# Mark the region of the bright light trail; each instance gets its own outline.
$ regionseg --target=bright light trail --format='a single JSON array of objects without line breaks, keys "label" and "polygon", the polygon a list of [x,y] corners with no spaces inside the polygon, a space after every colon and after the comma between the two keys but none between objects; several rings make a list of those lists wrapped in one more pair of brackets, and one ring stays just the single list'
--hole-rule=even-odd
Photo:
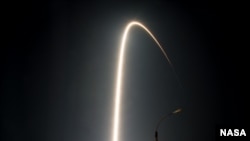
[{"label": "bright light trail", "polygon": [[113,141],[119,141],[119,122],[120,116],[119,118],[120,113],[120,109],[121,105],[120,106],[121,101],[121,97],[122,91],[121,93],[122,87],[123,71],[124,53],[125,53],[126,41],[128,33],[133,26],[138,26],[145,30],[152,38],[156,43],[161,50],[171,67],[173,68],[171,62],[166,53],[158,41],[152,33],[141,23],[136,21],[131,21],[133,22],[128,23],[123,34],[120,49],[118,64],[117,73],[116,83],[115,100],[114,114],[113,133]]}]

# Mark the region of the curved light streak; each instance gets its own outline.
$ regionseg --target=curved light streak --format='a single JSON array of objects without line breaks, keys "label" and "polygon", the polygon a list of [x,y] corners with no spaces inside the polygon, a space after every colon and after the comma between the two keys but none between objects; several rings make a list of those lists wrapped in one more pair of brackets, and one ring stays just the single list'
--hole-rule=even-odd
[{"label": "curved light streak", "polygon": [[165,115],[158,121],[155,131],[157,131],[162,121],[166,119],[166,118],[170,116],[181,112],[183,110],[180,108],[178,109],[177,109],[169,114]]},{"label": "curved light streak", "polygon": [[158,129],[162,121],[166,119],[168,117],[172,115],[180,113],[182,110],[180,107],[179,109],[177,109],[174,111],[168,114],[163,116],[158,122],[155,130],[155,141],[158,141]]},{"label": "curved light streak", "polygon": [[114,118],[113,129],[113,141],[120,141],[118,140],[119,134],[119,122],[120,116],[119,118],[120,113],[120,109],[121,105],[120,106],[121,101],[121,97],[122,91],[121,93],[122,88],[123,70],[123,66],[126,43],[128,33],[133,26],[138,26],[145,30],[152,38],[156,43],[162,52],[165,57],[172,68],[172,64],[166,53],[158,41],[152,33],[141,23],[136,21],[131,21],[133,22],[128,23],[123,34],[120,49],[118,64],[117,71],[116,85],[115,98]]}]

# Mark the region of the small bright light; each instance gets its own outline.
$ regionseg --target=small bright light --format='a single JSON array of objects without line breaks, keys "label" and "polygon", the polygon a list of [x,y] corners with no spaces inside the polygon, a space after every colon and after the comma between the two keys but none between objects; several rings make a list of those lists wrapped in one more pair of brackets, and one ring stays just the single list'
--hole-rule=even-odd
[{"label": "small bright light", "polygon": [[174,114],[178,113],[182,111],[183,110],[179,108],[179,109],[176,110],[172,113]]}]

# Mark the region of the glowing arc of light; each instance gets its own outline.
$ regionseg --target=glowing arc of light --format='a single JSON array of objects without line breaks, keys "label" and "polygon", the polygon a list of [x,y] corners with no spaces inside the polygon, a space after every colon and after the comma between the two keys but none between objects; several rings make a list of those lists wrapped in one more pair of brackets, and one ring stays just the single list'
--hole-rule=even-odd
[{"label": "glowing arc of light", "polygon": [[122,37],[122,40],[120,48],[118,64],[117,73],[116,83],[115,100],[114,116],[113,131],[113,141],[118,141],[119,133],[119,120],[120,110],[121,104],[120,106],[121,100],[121,92],[122,86],[123,70],[124,54],[126,45],[125,47],[125,45],[127,38],[128,33],[132,26],[138,26],[145,30],[153,39],[161,50],[171,67],[172,67],[172,64],[166,53],[158,41],[155,37],[144,25],[139,22],[135,21],[133,21],[129,23],[128,24],[126,27]]}]

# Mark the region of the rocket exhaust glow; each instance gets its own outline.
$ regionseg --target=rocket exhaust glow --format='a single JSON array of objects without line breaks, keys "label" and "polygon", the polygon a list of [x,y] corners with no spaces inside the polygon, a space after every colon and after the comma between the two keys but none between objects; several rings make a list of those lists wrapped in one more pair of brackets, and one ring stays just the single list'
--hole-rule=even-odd
[{"label": "rocket exhaust glow", "polygon": [[113,133],[113,141],[119,141],[119,122],[120,116],[119,118],[120,113],[120,109],[121,105],[120,106],[121,98],[121,94],[123,74],[123,66],[125,49],[126,45],[126,41],[129,30],[134,26],[138,26],[145,30],[152,38],[156,43],[161,50],[163,54],[172,68],[173,69],[172,63],[171,62],[166,53],[158,41],[152,33],[141,23],[136,21],[133,21],[129,23],[128,24],[126,27],[122,37],[122,40],[120,48],[118,64],[117,73],[116,83],[115,100],[114,114]]}]

